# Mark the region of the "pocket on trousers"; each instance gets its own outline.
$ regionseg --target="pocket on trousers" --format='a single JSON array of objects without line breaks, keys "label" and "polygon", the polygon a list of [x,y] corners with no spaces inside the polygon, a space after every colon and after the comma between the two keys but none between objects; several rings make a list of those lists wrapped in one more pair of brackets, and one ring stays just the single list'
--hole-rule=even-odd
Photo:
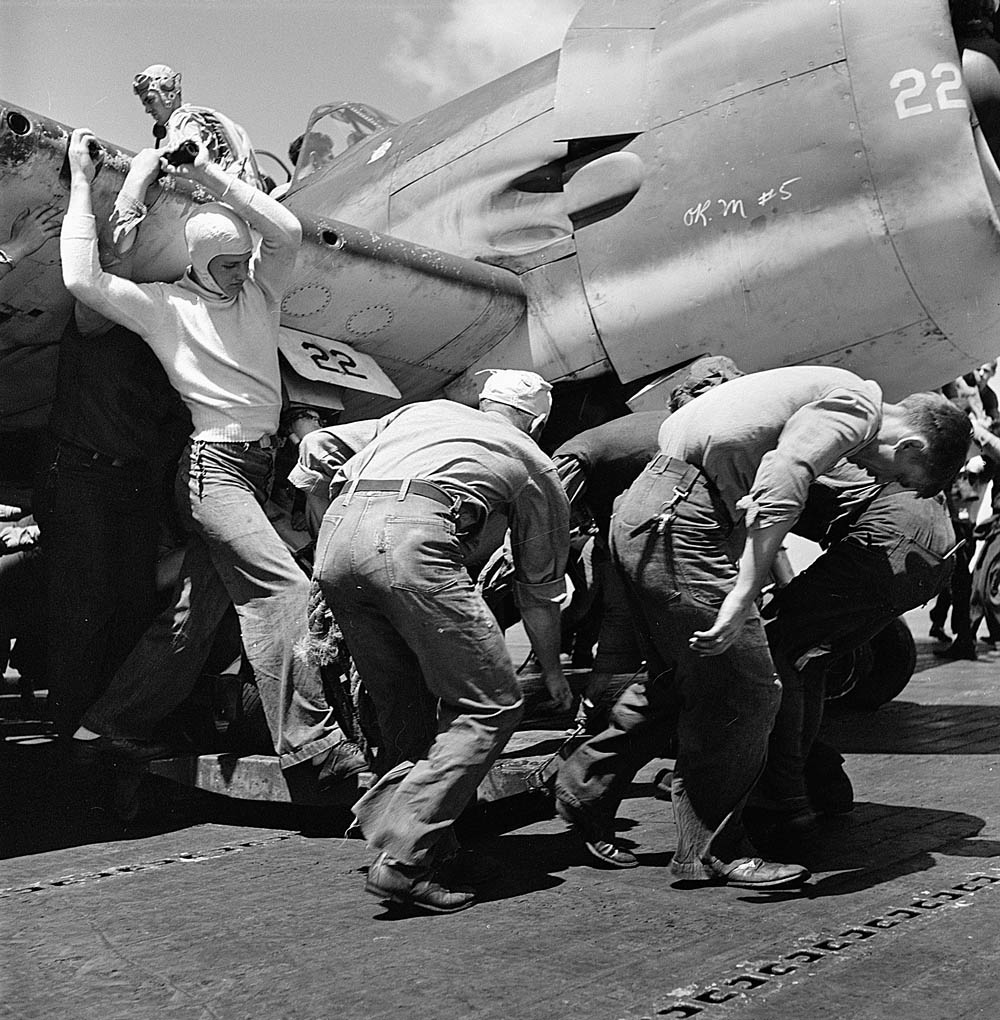
[{"label": "pocket on trousers", "polygon": [[314,576],[318,579],[322,578],[323,569],[328,559],[331,545],[344,519],[343,515],[327,515],[323,517],[317,539],[317,544],[314,559]]},{"label": "pocket on trousers", "polygon": [[424,594],[432,594],[457,583],[463,570],[460,547],[456,537],[454,523],[442,517],[385,517],[384,539],[388,573],[391,587]]},{"label": "pocket on trousers", "polygon": [[663,476],[646,471],[639,475],[630,488],[617,499],[614,506],[614,514],[617,525],[629,532],[647,521],[661,510],[663,504],[673,492],[674,485],[665,481]]},{"label": "pocket on trousers", "polygon": [[892,571],[891,608],[899,615],[928,601],[939,589],[951,565],[940,555],[913,539],[901,537],[893,546],[888,555]]}]

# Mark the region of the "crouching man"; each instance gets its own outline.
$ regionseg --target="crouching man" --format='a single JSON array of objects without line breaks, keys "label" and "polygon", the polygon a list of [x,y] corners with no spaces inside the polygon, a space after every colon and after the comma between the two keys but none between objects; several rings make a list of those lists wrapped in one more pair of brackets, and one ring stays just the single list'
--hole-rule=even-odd
[{"label": "crouching man", "polygon": [[[407,728],[399,713],[426,699],[425,687],[438,702],[437,731],[429,746],[413,746],[413,759],[390,769],[353,809],[377,857],[369,870],[366,890],[382,899],[436,912],[453,912],[473,905],[476,896],[451,866],[459,849],[452,828],[520,720],[523,703],[503,634],[463,565],[475,552],[489,514],[502,513],[509,520],[517,594],[524,624],[552,699],[565,711],[572,699],[559,662],[560,611],[569,538],[569,506],[553,462],[534,444],[551,408],[550,385],[534,373],[502,370],[492,372],[480,394],[479,410],[441,399],[410,405],[380,420],[374,440],[341,468],[345,484],[326,512],[318,539],[315,574],[376,707],[382,732],[401,733]],[[409,726],[419,735],[421,719],[410,717]]]}]

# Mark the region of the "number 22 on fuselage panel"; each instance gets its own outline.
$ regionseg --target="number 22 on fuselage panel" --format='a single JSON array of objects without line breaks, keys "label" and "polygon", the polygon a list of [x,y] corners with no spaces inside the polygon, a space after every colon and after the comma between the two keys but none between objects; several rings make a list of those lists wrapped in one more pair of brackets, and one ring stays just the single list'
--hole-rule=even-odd
[{"label": "number 22 on fuselage panel", "polygon": [[[840,0],[775,0],[761,5],[671,4],[662,10],[670,19],[649,26],[642,131],[629,147],[646,165],[646,184],[622,212],[576,231],[578,258],[594,318],[613,365],[624,382],[649,378],[705,351],[726,352],[748,369],[813,361],[840,365],[880,379],[890,392],[938,385],[962,367],[994,354],[1000,292],[995,241],[997,217],[987,184],[995,168],[974,135],[971,104],[944,0]],[[573,32],[613,36],[614,27],[587,28],[588,5],[575,24],[563,52],[573,61]]]}]

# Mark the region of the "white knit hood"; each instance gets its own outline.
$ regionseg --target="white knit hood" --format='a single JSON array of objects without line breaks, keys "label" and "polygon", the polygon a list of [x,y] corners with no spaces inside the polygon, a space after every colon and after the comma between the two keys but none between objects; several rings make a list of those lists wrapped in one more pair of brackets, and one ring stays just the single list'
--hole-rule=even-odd
[{"label": "white knit hood", "polygon": [[189,214],[185,224],[184,233],[195,277],[202,287],[218,297],[225,297],[215,284],[208,267],[211,260],[220,255],[240,256],[253,253],[253,242],[248,225],[227,206],[220,203],[208,203],[198,207]]}]

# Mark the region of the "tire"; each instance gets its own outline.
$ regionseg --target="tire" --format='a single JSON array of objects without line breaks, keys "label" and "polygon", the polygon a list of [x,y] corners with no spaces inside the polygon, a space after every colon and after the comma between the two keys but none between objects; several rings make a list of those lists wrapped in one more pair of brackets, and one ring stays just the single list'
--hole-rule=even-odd
[{"label": "tire", "polygon": [[240,754],[258,754],[271,755],[275,753],[259,692],[255,684],[245,681],[242,685],[242,701],[239,713],[230,726],[227,736],[230,750]]},{"label": "tire", "polygon": [[863,711],[873,711],[898,696],[905,688],[913,674],[916,663],[916,646],[910,630],[902,618],[896,618],[870,640],[871,667],[856,678],[855,684],[836,702],[843,707]]}]

